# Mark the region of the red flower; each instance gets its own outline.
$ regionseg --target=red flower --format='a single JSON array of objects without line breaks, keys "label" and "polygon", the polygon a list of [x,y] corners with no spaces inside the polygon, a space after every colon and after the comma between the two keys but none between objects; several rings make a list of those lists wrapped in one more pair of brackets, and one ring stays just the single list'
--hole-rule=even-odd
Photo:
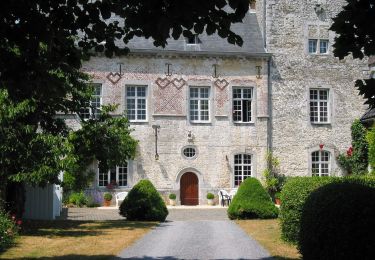
[{"label": "red flower", "polygon": [[348,157],[352,156],[353,152],[353,148],[351,146],[347,151],[347,156],[350,156]]},{"label": "red flower", "polygon": [[17,226],[18,224],[19,226],[22,225],[22,220],[17,220],[16,224],[17,222]]}]

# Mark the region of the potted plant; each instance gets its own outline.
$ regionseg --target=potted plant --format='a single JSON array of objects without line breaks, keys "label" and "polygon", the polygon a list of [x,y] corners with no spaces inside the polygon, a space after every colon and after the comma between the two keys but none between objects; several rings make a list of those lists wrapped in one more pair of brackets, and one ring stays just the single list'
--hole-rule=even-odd
[{"label": "potted plant", "polygon": [[274,196],[275,200],[275,204],[277,205],[281,205],[280,194],[281,196],[280,192],[276,192]]},{"label": "potted plant", "polygon": [[104,206],[108,206],[107,207],[111,205],[112,195],[111,193],[105,193],[104,196]]},{"label": "potted plant", "polygon": [[210,206],[214,205],[214,199],[215,197],[213,193],[207,193],[207,199],[208,205],[212,205]]},{"label": "potted plant", "polygon": [[172,193],[169,195],[169,203],[171,206],[175,206],[176,204],[176,194]]}]

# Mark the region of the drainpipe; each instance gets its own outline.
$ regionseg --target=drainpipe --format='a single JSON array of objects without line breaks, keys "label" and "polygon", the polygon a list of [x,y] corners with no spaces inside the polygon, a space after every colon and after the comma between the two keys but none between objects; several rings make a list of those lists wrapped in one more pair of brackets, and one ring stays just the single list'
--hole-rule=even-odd
[{"label": "drainpipe", "polygon": [[267,10],[266,12],[267,6],[267,0],[263,0],[263,26],[262,24],[263,28],[262,27],[263,31],[263,37],[264,48],[267,49],[267,42],[266,25],[266,20]]},{"label": "drainpipe", "polygon": [[267,80],[268,96],[268,112],[267,131],[267,148],[269,152],[272,152],[272,91],[271,72],[271,67],[272,57],[269,57],[267,63],[268,76]]}]

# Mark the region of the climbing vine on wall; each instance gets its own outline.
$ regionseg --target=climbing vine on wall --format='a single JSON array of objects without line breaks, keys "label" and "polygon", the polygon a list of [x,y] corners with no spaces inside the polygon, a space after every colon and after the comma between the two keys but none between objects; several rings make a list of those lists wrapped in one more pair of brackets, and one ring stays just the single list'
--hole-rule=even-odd
[{"label": "climbing vine on wall", "polygon": [[338,160],[341,166],[346,170],[348,174],[363,174],[367,173],[368,161],[368,143],[366,139],[366,130],[359,120],[355,120],[351,126],[352,144],[345,153],[339,155]]}]

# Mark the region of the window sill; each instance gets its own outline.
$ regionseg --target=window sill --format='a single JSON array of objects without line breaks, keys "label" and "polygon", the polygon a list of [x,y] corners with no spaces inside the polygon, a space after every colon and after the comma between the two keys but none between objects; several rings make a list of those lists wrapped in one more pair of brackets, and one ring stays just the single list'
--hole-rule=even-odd
[{"label": "window sill", "polygon": [[129,123],[132,124],[142,124],[150,122],[147,120],[132,120],[130,121],[129,119]]},{"label": "window sill", "polygon": [[314,126],[327,126],[331,125],[331,122],[311,122],[310,120],[311,125]]},{"label": "window sill", "polygon": [[256,123],[254,121],[250,122],[237,122],[233,121],[233,124],[236,125],[253,125]]},{"label": "window sill", "polygon": [[313,56],[330,56],[330,53],[308,53],[308,55]]},{"label": "window sill", "polygon": [[212,123],[211,121],[188,121],[192,124],[199,125],[208,125]]},{"label": "window sill", "polygon": [[98,186],[96,187],[102,191],[106,191],[108,192],[113,191],[117,192],[115,191],[122,191],[124,189],[128,189],[131,187],[127,186],[119,186],[115,188],[109,189],[104,186]]}]

